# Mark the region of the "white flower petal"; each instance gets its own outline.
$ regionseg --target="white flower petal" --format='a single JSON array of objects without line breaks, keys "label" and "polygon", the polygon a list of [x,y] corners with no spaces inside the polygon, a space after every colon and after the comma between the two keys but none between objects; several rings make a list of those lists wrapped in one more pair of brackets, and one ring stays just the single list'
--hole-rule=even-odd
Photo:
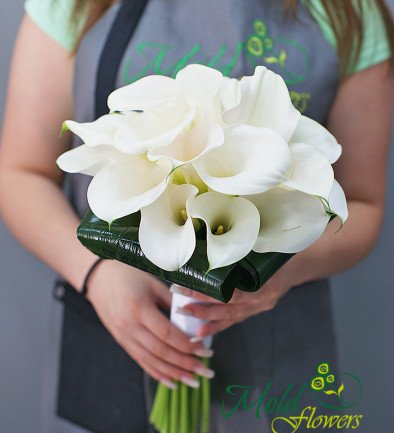
[{"label": "white flower petal", "polygon": [[56,162],[60,169],[66,172],[73,173],[80,173],[92,176],[96,175],[103,167],[111,162],[122,159],[125,155],[120,152],[111,146],[105,145],[99,145],[92,147],[85,145],[81,145],[60,155]]},{"label": "white flower petal", "polygon": [[334,179],[334,173],[331,165],[325,155],[312,145],[303,143],[291,143],[289,146],[292,156],[293,164],[292,170],[288,180],[283,185],[306,193],[323,197],[327,197],[331,190]]},{"label": "white flower petal", "polygon": [[[190,200],[188,204],[188,214],[193,217],[202,219],[206,223],[207,229],[207,252],[210,268],[213,269],[229,265],[235,263],[247,255],[251,250],[256,240],[259,230],[260,219],[259,214],[255,206],[248,200],[241,198],[227,196],[214,192],[208,192]],[[222,234],[214,234],[219,226],[223,226],[225,232]]]},{"label": "white flower petal", "polygon": [[190,258],[194,251],[196,243],[196,238],[192,220],[189,216],[185,222],[180,211],[186,210],[188,200],[197,195],[198,189],[192,185],[185,185],[169,185],[166,191],[153,203],[141,209],[141,221],[139,229],[139,241],[143,252],[150,261],[159,267],[167,271],[174,271],[180,269]]},{"label": "white flower petal", "polygon": [[322,235],[329,221],[329,216],[326,212],[321,200],[317,197],[306,194],[302,192],[289,190],[279,187],[270,190],[262,194],[247,197],[250,201],[254,203],[259,210],[261,219],[259,235],[253,250],[259,253],[272,252],[295,253],[303,250],[309,246]]},{"label": "white flower petal", "polygon": [[95,215],[102,220],[109,222],[133,213],[150,204],[158,198],[167,187],[167,178],[173,166],[169,160],[163,159],[155,163],[142,159],[136,157],[125,160],[114,162],[103,168],[93,179],[88,188],[88,200],[90,207]]},{"label": "white flower petal", "polygon": [[148,153],[148,158],[152,160],[156,160],[161,157],[167,157],[171,159],[176,166],[193,161],[201,157],[214,148],[216,148],[222,145],[224,141],[224,133],[222,128],[217,124],[207,121],[185,131],[178,136],[173,143],[168,146],[159,148]]},{"label": "white flower petal", "polygon": [[267,190],[281,183],[286,179],[291,167],[291,155],[288,145],[280,135],[271,129],[264,129],[246,125],[230,126],[225,129],[225,145],[211,151],[193,163],[202,180],[213,190],[227,194],[238,195],[256,194]]},{"label": "white flower petal", "polygon": [[193,64],[187,66],[178,72],[176,77],[176,81],[182,91],[187,97],[189,99],[200,107],[205,115],[210,119],[215,122],[221,121],[221,111],[219,93],[223,79],[223,75],[215,69],[197,64]]},{"label": "white flower petal", "polygon": [[293,135],[289,142],[304,143],[312,145],[319,149],[321,152],[325,154],[331,164],[335,163],[341,155],[342,151],[342,147],[338,143],[334,136],[325,128],[317,122],[305,116],[301,116]]},{"label": "white flower petal", "polygon": [[335,179],[328,200],[331,212],[335,213],[341,220],[342,224],[348,219],[348,209],[345,194],[342,188],[338,182]]},{"label": "white flower petal", "polygon": [[84,143],[93,146],[104,144],[112,144],[113,137],[116,131],[125,121],[126,117],[118,114],[108,114],[99,118],[93,122],[80,123],[70,120],[65,121],[65,125],[69,128],[68,129],[81,138]]},{"label": "white flower petal", "polygon": [[253,76],[246,76],[241,79],[241,100],[238,106],[224,113],[223,118],[226,124],[247,124],[258,127],[275,129],[287,142],[293,134],[301,114],[294,107],[291,101],[288,89],[283,79],[278,75],[264,67],[258,65]]},{"label": "white flower petal", "polygon": [[119,111],[142,110],[149,108],[150,104],[155,104],[159,101],[161,101],[176,97],[182,98],[181,92],[175,80],[166,76],[153,75],[144,77],[137,81],[129,85],[119,88],[110,94],[108,100],[108,105],[111,111]]},{"label": "white flower petal", "polygon": [[241,81],[235,78],[224,77],[221,85],[220,92],[220,97],[222,109],[222,113],[235,107],[240,104],[241,98]]},{"label": "white flower petal", "polygon": [[127,123],[117,130],[114,139],[114,145],[120,150],[126,153],[137,155],[142,155],[153,149],[159,148],[171,144],[178,135],[191,124],[196,115],[196,110],[189,107],[182,101],[177,105],[176,101],[172,103],[170,99],[165,103],[159,104],[133,118]]}]

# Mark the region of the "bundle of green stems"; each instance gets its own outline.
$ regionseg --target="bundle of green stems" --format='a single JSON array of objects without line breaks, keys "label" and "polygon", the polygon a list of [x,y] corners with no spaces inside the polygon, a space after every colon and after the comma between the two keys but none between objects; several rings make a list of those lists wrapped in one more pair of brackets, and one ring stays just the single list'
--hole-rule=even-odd
[{"label": "bundle of green stems", "polygon": [[[176,382],[176,389],[171,389],[159,382],[157,389],[151,412],[150,419],[151,424],[161,433],[208,433],[209,426],[210,406],[210,383],[209,379],[199,376],[194,376],[200,383],[200,387],[196,388],[192,388],[181,382]],[[208,366],[208,359],[203,359],[204,363]]]}]

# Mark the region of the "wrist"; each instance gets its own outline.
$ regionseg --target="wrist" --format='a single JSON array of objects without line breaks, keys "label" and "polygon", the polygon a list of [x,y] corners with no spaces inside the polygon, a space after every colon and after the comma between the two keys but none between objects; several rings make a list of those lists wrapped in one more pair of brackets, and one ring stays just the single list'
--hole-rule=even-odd
[{"label": "wrist", "polygon": [[99,266],[105,259],[101,257],[96,257],[86,272],[82,285],[79,291],[80,294],[88,300],[89,300],[89,291],[91,281],[96,271]]},{"label": "wrist", "polygon": [[289,261],[272,276],[269,282],[284,292],[292,288],[302,284],[308,281],[307,268],[306,264],[302,257],[298,253],[292,257]]},{"label": "wrist", "polygon": [[294,255],[284,267],[280,271],[280,279],[281,283],[289,288],[295,287],[303,284],[307,282],[311,281],[316,278],[313,266],[309,260],[309,254],[307,250],[305,250]]}]

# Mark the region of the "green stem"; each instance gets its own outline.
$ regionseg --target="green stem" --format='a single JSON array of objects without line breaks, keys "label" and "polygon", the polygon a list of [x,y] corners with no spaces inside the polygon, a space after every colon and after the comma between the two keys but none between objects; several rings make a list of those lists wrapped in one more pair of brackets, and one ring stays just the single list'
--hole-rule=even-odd
[{"label": "green stem", "polygon": [[[201,433],[208,433],[209,428],[210,406],[210,382],[208,378],[201,377],[201,392],[202,396],[201,407]],[[204,358],[204,362],[207,367],[209,364],[209,360]]]},{"label": "green stem", "polygon": [[178,433],[179,423],[179,389],[180,385],[181,384],[177,383],[177,387],[171,392],[171,412],[170,433]]},{"label": "green stem", "polygon": [[163,384],[159,383],[157,387],[155,397],[151,411],[151,412],[149,420],[157,429],[158,426],[157,421],[158,423],[159,415],[162,411],[163,393],[165,392]]},{"label": "green stem", "polygon": [[180,408],[180,433],[189,433],[188,430],[188,415],[189,417],[188,408],[188,386],[182,383],[181,386],[180,393],[181,393],[180,397],[181,401]]},{"label": "green stem", "polygon": [[[200,410],[200,388],[196,388],[198,389],[192,389],[191,392],[191,433],[197,433]],[[200,380],[199,376],[195,377],[199,380]]]},{"label": "green stem", "polygon": [[169,420],[169,409],[170,409],[169,405],[170,389],[163,385],[164,390],[163,394],[162,403],[160,408],[159,419],[159,426],[158,430],[162,433],[166,433],[168,432],[167,427]]}]

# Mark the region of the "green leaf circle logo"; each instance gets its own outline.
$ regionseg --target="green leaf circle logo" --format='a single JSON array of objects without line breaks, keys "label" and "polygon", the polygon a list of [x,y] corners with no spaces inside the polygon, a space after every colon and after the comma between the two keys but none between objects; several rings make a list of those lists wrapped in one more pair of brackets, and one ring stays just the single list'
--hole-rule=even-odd
[{"label": "green leaf circle logo", "polygon": [[318,391],[323,390],[325,386],[325,382],[323,378],[321,377],[314,377],[316,378],[312,379],[311,386],[313,389]]},{"label": "green leaf circle logo", "polygon": [[254,24],[254,28],[256,32],[258,35],[263,37],[266,35],[267,31],[267,29],[265,23],[261,20],[256,20]]},{"label": "green leaf circle logo", "polygon": [[331,374],[332,375],[327,376],[326,381],[329,383],[333,383],[335,380],[335,376]]},{"label": "green leaf circle logo", "polygon": [[328,373],[329,371],[329,367],[327,363],[323,363],[318,366],[318,373],[324,375]]}]

